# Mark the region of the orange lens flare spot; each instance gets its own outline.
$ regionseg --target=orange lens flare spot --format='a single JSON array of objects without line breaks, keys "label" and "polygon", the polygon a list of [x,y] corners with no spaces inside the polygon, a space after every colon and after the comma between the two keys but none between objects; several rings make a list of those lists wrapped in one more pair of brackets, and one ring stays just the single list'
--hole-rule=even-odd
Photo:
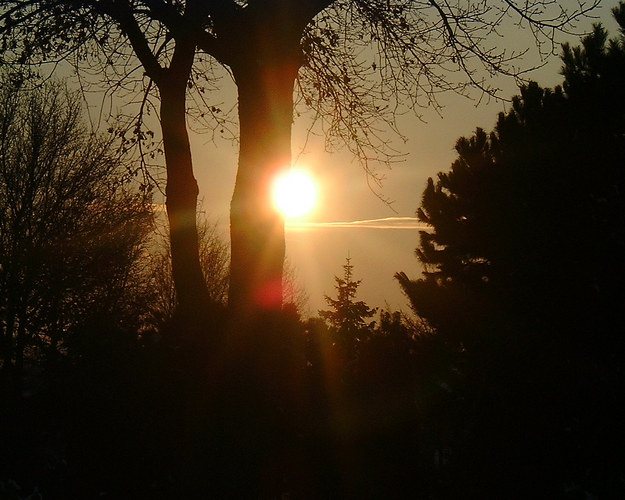
[{"label": "orange lens flare spot", "polygon": [[282,303],[282,284],[280,279],[266,284],[256,291],[255,296],[256,305],[266,310],[279,309]]}]

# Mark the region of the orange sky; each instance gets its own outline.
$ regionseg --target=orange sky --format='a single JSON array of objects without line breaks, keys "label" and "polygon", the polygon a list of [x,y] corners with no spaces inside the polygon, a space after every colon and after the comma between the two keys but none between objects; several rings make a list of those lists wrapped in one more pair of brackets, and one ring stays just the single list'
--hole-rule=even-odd
[{"label": "orange sky", "polygon": [[[381,196],[395,200],[391,209],[372,193],[362,168],[345,152],[325,153],[322,137],[314,137],[302,151],[308,123],[302,118],[295,119],[293,137],[293,156],[298,159],[296,165],[310,170],[320,184],[320,204],[308,220],[316,223],[347,222],[414,216],[427,178],[448,169],[455,158],[453,147],[459,136],[470,136],[477,126],[492,130],[498,112],[506,110],[506,102],[491,100],[478,103],[450,93],[442,98],[442,117],[432,109],[421,109],[422,121],[413,116],[401,116],[399,125],[407,141],[396,140],[392,145],[406,157],[391,170],[379,169],[386,179],[380,190]],[[310,311],[314,314],[325,305],[323,293],[334,295],[334,275],[341,275],[347,253],[351,256],[355,277],[362,280],[359,297],[371,306],[383,307],[388,300],[390,307],[407,309],[407,304],[393,278],[394,272],[403,271],[412,277],[418,277],[421,269],[413,253],[418,244],[418,229],[390,228],[388,220],[383,224],[319,225],[305,229],[287,229],[287,257],[309,295]],[[214,143],[205,135],[191,133],[194,167],[206,216],[220,225],[224,238],[228,235],[229,204],[233,189],[237,163],[237,144],[217,139]],[[544,86],[552,86],[561,82],[559,57],[553,56],[547,66],[530,76]],[[610,10],[619,0],[604,0],[599,15],[611,34],[616,34],[616,25],[611,18]],[[530,43],[529,33],[517,30],[501,41],[521,49]],[[234,85],[227,76],[222,81],[225,107],[234,107]],[[500,96],[508,98],[519,92],[514,81],[498,79],[495,84],[503,89]],[[102,102],[96,94],[90,107],[92,118],[98,116]],[[580,37],[571,37],[570,42],[577,45]],[[584,29],[590,29],[590,20]]]},{"label": "orange sky", "polygon": [[[506,104],[492,100],[476,106],[476,102],[456,95],[446,95],[441,117],[432,109],[421,110],[424,122],[414,117],[401,117],[400,126],[407,139],[405,144],[398,140],[393,145],[407,156],[391,170],[379,169],[387,177],[380,191],[383,196],[396,200],[391,208],[379,200],[370,190],[361,167],[347,154],[340,152],[331,154],[324,152],[322,139],[318,138],[308,143],[306,150],[300,155],[306,123],[296,120],[294,127],[293,153],[299,160],[297,165],[309,169],[320,183],[320,205],[308,220],[319,223],[363,221],[393,217],[414,217],[427,178],[449,168],[455,158],[453,147],[458,137],[469,135],[479,126],[491,131],[498,112],[506,110]],[[352,260],[355,278],[362,280],[359,297],[371,306],[383,307],[386,300],[392,308],[408,308],[393,275],[396,271],[403,271],[412,277],[418,277],[421,269],[413,253],[418,243],[418,229],[394,228],[374,228],[372,224],[332,225],[321,224],[307,229],[287,229],[287,256],[308,293],[310,310],[314,314],[325,305],[323,294],[335,295],[333,275],[340,275],[348,252]],[[228,209],[236,168],[236,146],[229,143],[208,143],[200,136],[193,136],[193,151],[200,191],[208,217],[218,220],[227,236]],[[561,82],[559,57],[553,56],[546,67],[531,76],[542,85],[551,86]],[[608,0],[602,7],[601,18],[612,34],[616,33],[615,25],[610,16],[610,9],[618,1]],[[509,97],[518,92],[513,80],[500,80],[496,83],[503,89],[502,96]],[[520,31],[512,42],[521,45],[528,34]],[[574,45],[580,38],[572,37]]]},{"label": "orange sky", "polygon": [[[424,122],[414,117],[401,117],[400,125],[408,142],[396,141],[393,145],[407,156],[391,170],[380,169],[386,179],[380,191],[383,196],[395,200],[391,209],[371,192],[362,169],[349,155],[341,152],[331,154],[324,152],[322,138],[314,138],[300,155],[307,123],[295,120],[292,151],[298,159],[297,165],[311,171],[320,184],[320,204],[307,220],[318,223],[363,221],[399,217],[414,217],[427,178],[449,168],[455,158],[453,147],[458,137],[469,135],[479,126],[491,131],[498,112],[506,110],[506,104],[492,100],[476,106],[476,102],[456,95],[447,95],[443,100],[442,118],[432,109],[421,110]],[[371,306],[384,307],[386,301],[393,308],[407,309],[407,303],[393,277],[394,272],[403,271],[412,277],[418,277],[421,269],[413,253],[418,244],[418,229],[395,228],[387,221],[382,224],[356,224],[340,225],[322,224],[302,229],[287,228],[287,256],[302,284],[308,292],[310,312],[314,314],[326,305],[323,299],[324,292],[334,297],[334,275],[341,275],[347,253],[351,256],[355,277],[362,280],[359,297]],[[193,136],[193,147],[195,168],[208,217],[218,221],[227,235],[228,209],[236,168],[236,145],[223,142],[209,143],[201,136]],[[561,82],[559,57],[552,57],[548,65],[531,76],[543,85],[550,86]],[[510,80],[500,80],[496,83],[503,89],[502,96],[509,97],[517,93],[516,83]],[[601,16],[610,31],[616,33],[609,15],[609,8],[618,2],[611,0],[604,3]],[[514,41],[520,44],[523,38]],[[574,44],[579,38],[572,38]]]}]

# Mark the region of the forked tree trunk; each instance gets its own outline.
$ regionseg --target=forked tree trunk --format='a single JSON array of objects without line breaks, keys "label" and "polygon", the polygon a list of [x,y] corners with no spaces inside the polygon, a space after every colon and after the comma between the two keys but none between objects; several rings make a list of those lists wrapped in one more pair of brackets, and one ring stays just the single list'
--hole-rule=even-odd
[{"label": "forked tree trunk", "polygon": [[238,106],[240,126],[240,141],[239,164],[231,206],[231,278],[229,292],[229,306],[234,315],[248,314],[259,311],[280,310],[282,303],[282,274],[285,251],[284,221],[273,205],[271,199],[271,184],[277,172],[291,166],[291,134],[293,111],[293,84],[299,65],[291,63],[265,65],[251,55],[241,64],[232,67],[238,90]]},{"label": "forked tree trunk", "polygon": [[161,122],[167,173],[166,204],[169,224],[173,279],[178,303],[176,316],[184,321],[191,322],[197,320],[208,304],[209,295],[199,262],[198,238],[196,216],[198,193],[198,186],[193,173],[191,151],[186,124],[185,105],[186,79],[178,79],[159,85],[161,101]]}]

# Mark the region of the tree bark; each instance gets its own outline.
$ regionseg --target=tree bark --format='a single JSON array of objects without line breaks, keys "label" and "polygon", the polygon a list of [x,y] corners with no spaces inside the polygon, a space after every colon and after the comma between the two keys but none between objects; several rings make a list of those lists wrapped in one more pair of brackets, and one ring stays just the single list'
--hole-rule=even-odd
[{"label": "tree bark", "polygon": [[239,163],[235,187],[231,204],[231,278],[229,292],[229,307],[236,316],[261,311],[280,310],[282,303],[282,275],[285,250],[284,220],[272,204],[271,195],[271,186],[276,174],[281,170],[291,168],[291,134],[293,111],[293,87],[299,64],[295,62],[278,62],[274,59],[265,64],[262,59],[252,55],[232,67],[238,90],[238,107],[240,126],[240,140]]},{"label": "tree bark", "polygon": [[198,194],[198,185],[193,173],[191,150],[186,125],[185,104],[186,78],[163,83],[159,86],[161,101],[161,122],[167,173],[166,204],[169,224],[173,279],[177,298],[177,317],[186,321],[195,321],[208,304],[209,296],[199,261],[199,251],[196,215]]}]

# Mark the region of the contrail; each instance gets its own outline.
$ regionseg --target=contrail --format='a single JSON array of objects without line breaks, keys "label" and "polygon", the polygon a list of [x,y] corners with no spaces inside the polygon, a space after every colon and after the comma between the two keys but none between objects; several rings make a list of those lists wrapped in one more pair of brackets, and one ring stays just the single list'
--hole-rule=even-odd
[{"label": "contrail", "polygon": [[427,230],[432,228],[430,226],[421,222],[416,217],[386,217],[388,218],[335,222],[315,222],[293,221],[286,221],[286,230],[297,230],[327,228],[358,228],[381,229],[410,229]]}]

